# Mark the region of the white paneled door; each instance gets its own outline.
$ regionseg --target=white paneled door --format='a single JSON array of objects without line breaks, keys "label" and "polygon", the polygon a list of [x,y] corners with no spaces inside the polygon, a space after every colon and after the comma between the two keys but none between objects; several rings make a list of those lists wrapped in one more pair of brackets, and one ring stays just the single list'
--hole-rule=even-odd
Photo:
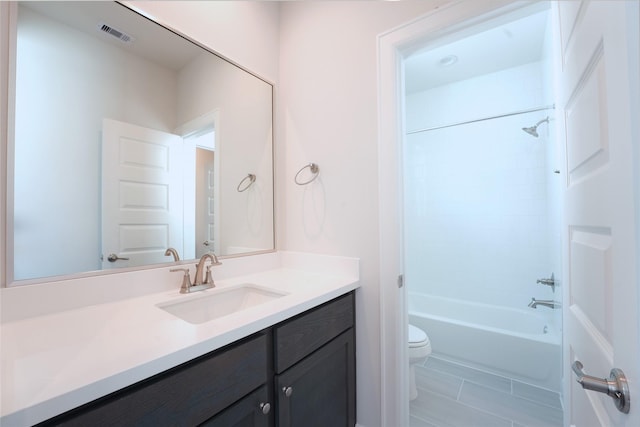
[{"label": "white paneled door", "polygon": [[[639,380],[637,266],[633,169],[633,126],[637,126],[638,117],[632,117],[633,106],[632,91],[639,77],[630,71],[630,62],[638,53],[629,48],[629,37],[638,24],[638,7],[635,1],[562,1],[555,3],[561,50],[558,73],[559,79],[558,107],[563,113],[566,137],[567,169],[565,199],[565,321],[565,381],[569,382],[565,403],[568,409],[566,424],[580,426],[640,426],[640,391]],[[575,361],[582,362],[586,374],[604,379],[609,377],[612,368],[620,368],[629,380],[631,403],[629,414],[624,414],[617,409],[612,398],[603,393],[583,390],[570,368]]]},{"label": "white paneled door", "polygon": [[183,201],[182,138],[176,135],[104,118],[102,141],[102,244],[103,268],[135,266],[171,261],[164,254],[168,247],[174,248],[183,255]]}]

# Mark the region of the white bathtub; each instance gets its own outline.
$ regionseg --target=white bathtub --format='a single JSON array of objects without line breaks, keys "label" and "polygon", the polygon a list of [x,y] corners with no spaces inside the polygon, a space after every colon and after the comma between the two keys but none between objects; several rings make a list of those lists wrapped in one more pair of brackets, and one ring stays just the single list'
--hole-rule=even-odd
[{"label": "white bathtub", "polygon": [[409,292],[409,322],[423,329],[430,338],[434,356],[458,362],[465,365],[519,380],[523,382],[559,392],[561,388],[561,338],[558,330],[547,320],[553,316],[546,316],[541,310],[551,310],[543,306],[534,311],[525,305],[523,309],[515,309]]}]

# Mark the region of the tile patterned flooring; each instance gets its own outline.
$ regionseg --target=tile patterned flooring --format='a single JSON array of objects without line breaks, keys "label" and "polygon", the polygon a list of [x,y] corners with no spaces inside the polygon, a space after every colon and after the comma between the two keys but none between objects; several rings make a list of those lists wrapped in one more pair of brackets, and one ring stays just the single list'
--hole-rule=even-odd
[{"label": "tile patterned flooring", "polygon": [[416,382],[418,389],[418,398],[410,403],[410,427],[562,427],[562,408],[559,394],[514,380],[470,368],[443,360],[432,355],[423,366],[416,366]]}]

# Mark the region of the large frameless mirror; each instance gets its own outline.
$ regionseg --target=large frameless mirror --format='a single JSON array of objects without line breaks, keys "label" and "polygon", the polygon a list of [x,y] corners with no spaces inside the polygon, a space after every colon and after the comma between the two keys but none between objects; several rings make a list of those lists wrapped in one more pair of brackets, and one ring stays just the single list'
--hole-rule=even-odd
[{"label": "large frameless mirror", "polygon": [[11,62],[16,87],[9,133],[9,180],[7,262],[7,283],[25,283],[82,273],[144,266],[174,261],[174,255],[166,250],[173,247],[182,260],[194,259],[209,251],[226,256],[274,250],[272,103],[272,85],[191,41],[116,2],[45,2],[18,2],[13,9],[15,50]]}]

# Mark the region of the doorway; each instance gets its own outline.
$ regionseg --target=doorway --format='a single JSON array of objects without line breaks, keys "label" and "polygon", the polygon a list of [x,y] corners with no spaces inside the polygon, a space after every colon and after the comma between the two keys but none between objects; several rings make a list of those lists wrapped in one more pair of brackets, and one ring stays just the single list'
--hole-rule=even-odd
[{"label": "doorway", "polygon": [[194,166],[186,169],[184,174],[185,190],[184,217],[192,219],[185,222],[185,234],[184,255],[185,259],[198,258],[211,251],[221,254],[220,237],[220,198],[215,195],[220,194],[220,145],[218,128],[220,124],[219,111],[213,110],[178,127],[175,132],[183,137],[184,143],[185,163]]},{"label": "doorway", "polygon": [[195,132],[184,137],[185,143],[188,148],[189,160],[194,163],[195,179],[193,183],[195,194],[195,205],[184,209],[195,209],[195,257],[199,258],[211,251],[220,253],[218,225],[216,216],[218,200],[215,196],[217,183],[216,154],[216,135],[213,123],[199,129]]},{"label": "doorway", "polygon": [[[630,378],[637,377],[638,351],[637,316],[638,308],[635,246],[630,242],[635,239],[638,219],[629,203],[638,197],[638,189],[630,187],[631,178],[638,166],[637,159],[625,163],[622,159],[637,154],[638,132],[627,118],[638,114],[638,40],[638,2],[551,2],[554,15],[554,33],[552,39],[558,60],[562,62],[559,91],[555,93],[557,134],[568,147],[567,161],[560,149],[563,202],[566,210],[560,232],[562,239],[562,293],[564,326],[562,385],[567,422],[576,423],[597,420],[603,425],[635,425],[634,414],[620,415],[607,396],[583,390],[574,381],[570,366],[579,359],[584,359],[598,371],[621,366]],[[403,280],[407,247],[404,238],[402,206],[407,202],[397,195],[405,163],[397,142],[405,140],[406,129],[399,117],[405,116],[403,100],[404,59],[425,46],[435,47],[448,43],[451,35],[464,36],[471,30],[517,11],[520,5],[509,2],[466,2],[450,5],[406,26],[382,35],[379,40],[380,63],[379,90],[380,142],[379,146],[380,166],[380,259],[381,329],[382,349],[396,349],[382,352],[383,425],[409,425],[407,334],[406,326],[410,307],[408,276]],[[607,301],[625,306],[632,320],[629,325]],[[625,253],[630,250],[634,254],[607,264],[608,255]],[[630,326],[625,339],[612,328],[615,324]],[[615,108],[601,96],[612,96],[620,100]],[[617,252],[609,248],[622,243],[624,250]],[[607,298],[592,298],[593,292],[600,292]],[[605,76],[604,69],[618,77]],[[593,223],[594,227],[584,227],[585,222]],[[537,120],[523,127],[536,126]]]},{"label": "doorway", "polygon": [[408,296],[409,323],[427,333],[433,351],[428,359],[413,366],[419,395],[410,403],[411,425],[468,425],[473,419],[484,419],[483,424],[496,425],[506,421],[526,425],[562,426],[561,389],[562,297],[551,284],[551,276],[561,277],[560,192],[562,180],[556,148],[549,4],[540,3],[482,24],[476,33],[470,28],[461,39],[452,34],[446,44],[432,43],[405,58],[405,135],[403,141],[404,278]]}]

